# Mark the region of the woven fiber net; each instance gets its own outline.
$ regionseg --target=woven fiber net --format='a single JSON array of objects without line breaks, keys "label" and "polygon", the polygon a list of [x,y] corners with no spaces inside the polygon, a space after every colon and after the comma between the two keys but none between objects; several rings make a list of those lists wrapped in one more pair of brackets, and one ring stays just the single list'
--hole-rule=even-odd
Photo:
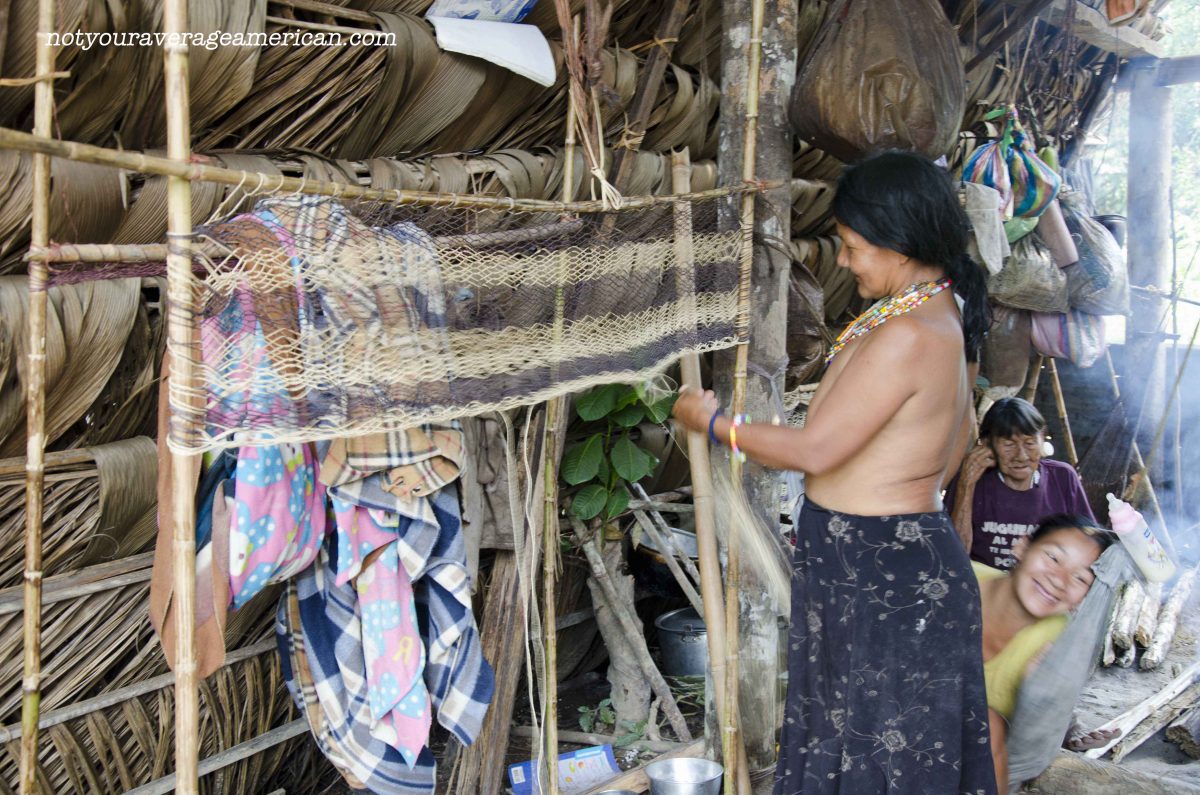
[{"label": "woven fiber net", "polygon": [[597,384],[646,378],[686,351],[706,351],[734,343],[743,233],[718,230],[718,212],[735,204],[728,196],[669,202],[633,210],[579,214],[362,203],[348,206],[326,197],[294,196],[262,200],[255,209],[201,229],[193,245],[204,268],[193,267],[192,307],[174,307],[192,313],[198,338],[192,353],[194,388],[172,382],[172,447],[192,451],[282,441],[305,441],[361,434],[528,404]]}]

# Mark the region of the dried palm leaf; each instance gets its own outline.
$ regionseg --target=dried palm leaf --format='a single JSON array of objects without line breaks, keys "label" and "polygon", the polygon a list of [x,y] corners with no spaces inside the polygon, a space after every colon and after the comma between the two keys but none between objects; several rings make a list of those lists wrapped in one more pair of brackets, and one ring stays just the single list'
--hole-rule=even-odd
[{"label": "dried palm leaf", "polygon": [[[49,577],[94,561],[108,559],[127,550],[141,551],[149,547],[154,518],[155,500],[154,477],[157,465],[157,452],[152,440],[141,437],[91,448],[47,455],[45,482],[43,543],[44,551],[43,569]],[[14,587],[22,582],[24,523],[24,458],[0,460],[0,587]]]}]

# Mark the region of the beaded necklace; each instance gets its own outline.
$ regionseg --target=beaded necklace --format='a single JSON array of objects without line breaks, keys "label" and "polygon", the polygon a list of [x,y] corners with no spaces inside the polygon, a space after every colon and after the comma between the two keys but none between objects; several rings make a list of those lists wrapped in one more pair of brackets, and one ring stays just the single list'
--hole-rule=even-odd
[{"label": "beaded necklace", "polygon": [[842,349],[852,341],[869,333],[892,318],[900,316],[912,311],[940,292],[951,286],[952,282],[948,278],[944,280],[913,284],[900,294],[879,300],[855,319],[838,337],[824,360],[827,366]]}]

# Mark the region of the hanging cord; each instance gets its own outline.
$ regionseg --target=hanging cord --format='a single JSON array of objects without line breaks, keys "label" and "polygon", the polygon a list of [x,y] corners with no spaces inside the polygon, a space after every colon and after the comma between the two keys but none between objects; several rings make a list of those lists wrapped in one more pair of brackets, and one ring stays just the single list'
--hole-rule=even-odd
[{"label": "hanging cord", "polygon": [[[525,630],[523,644],[525,654],[527,695],[529,700],[531,719],[536,734],[540,736],[545,716],[545,664],[540,642],[541,632],[540,613],[535,595],[537,561],[525,537],[526,528],[532,527],[530,508],[534,483],[529,455],[529,430],[532,423],[532,406],[526,410],[526,420],[521,436],[521,456],[526,472],[532,473],[524,496],[518,487],[517,480],[518,467],[513,443],[516,435],[511,416],[508,412],[499,413],[505,427],[505,450],[508,475],[509,506],[513,530],[514,552],[516,557],[521,599],[521,619]],[[538,743],[535,768],[540,776],[543,769],[544,752],[543,743]],[[540,709],[533,708],[539,701],[538,696],[542,696]],[[534,688],[536,678],[537,693]]]}]

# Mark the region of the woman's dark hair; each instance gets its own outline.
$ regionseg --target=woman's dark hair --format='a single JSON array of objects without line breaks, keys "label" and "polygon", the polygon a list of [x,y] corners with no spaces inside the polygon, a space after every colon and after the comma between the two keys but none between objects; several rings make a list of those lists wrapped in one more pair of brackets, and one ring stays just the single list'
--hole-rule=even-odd
[{"label": "woman's dark hair", "polygon": [[999,439],[1010,438],[1020,435],[1032,436],[1045,431],[1047,426],[1045,419],[1033,405],[1024,399],[1016,397],[998,399],[989,409],[980,424],[980,437],[984,439]]},{"label": "woman's dark hair", "polygon": [[1100,547],[1102,553],[1110,547],[1118,539],[1112,531],[1102,528],[1091,518],[1080,514],[1060,513],[1044,518],[1039,525],[1029,536],[1030,545],[1060,530],[1077,529],[1083,533]]},{"label": "woman's dark hair", "polygon": [[962,315],[966,361],[976,362],[986,333],[992,321],[984,272],[966,253],[969,224],[949,174],[923,155],[900,151],[888,151],[870,157],[844,171],[839,180],[833,204],[833,217],[874,245],[889,249],[928,265],[942,267],[953,282],[953,290],[963,301]]}]

